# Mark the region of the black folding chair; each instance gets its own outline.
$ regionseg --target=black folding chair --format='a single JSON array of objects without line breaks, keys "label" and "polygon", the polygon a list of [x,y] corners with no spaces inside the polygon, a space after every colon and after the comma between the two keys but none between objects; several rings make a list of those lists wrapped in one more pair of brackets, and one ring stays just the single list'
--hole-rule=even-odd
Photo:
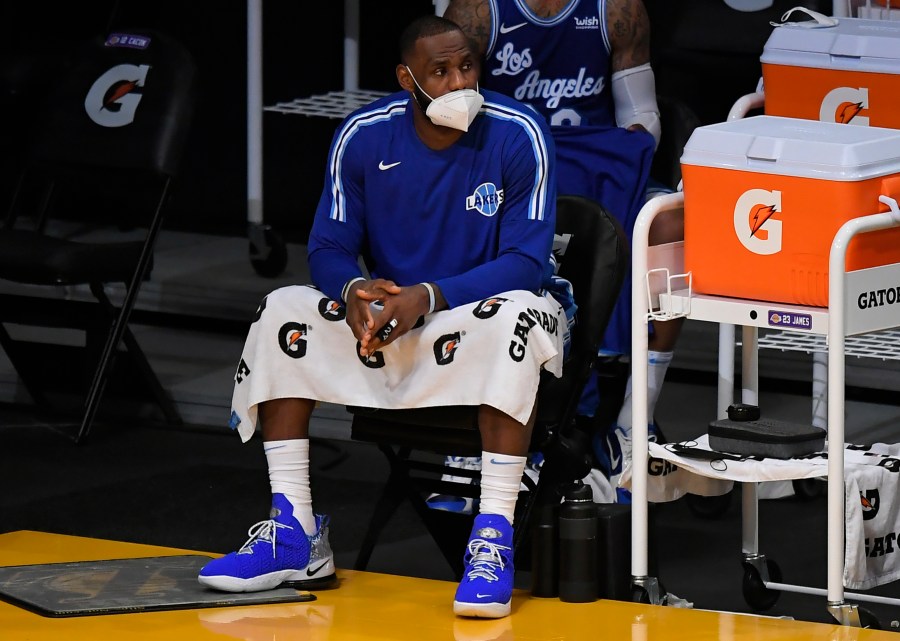
[{"label": "black folding chair", "polygon": [[[569,355],[559,380],[544,372],[538,395],[538,411],[531,448],[544,454],[544,461],[537,484],[523,474],[525,489],[518,500],[514,546],[518,548],[528,532],[530,517],[541,498],[553,501],[558,484],[583,478],[591,468],[589,439],[574,427],[576,409],[628,266],[629,244],[619,223],[599,204],[585,197],[564,195],[558,198],[556,234],[565,245],[558,274],[572,283],[578,309]],[[424,500],[432,492],[475,498],[479,489],[475,484],[440,480],[443,474],[472,479],[479,477],[477,471],[446,467],[434,461],[434,455],[480,456],[482,449],[477,423],[477,406],[456,406],[399,410],[348,408],[353,414],[351,438],[376,444],[390,463],[390,475],[370,521],[354,568],[365,569],[383,528],[402,501],[409,499],[458,578],[462,575],[463,550],[473,517],[430,509]]]},{"label": "black folding chair", "polygon": [[[19,288],[0,296],[0,322],[51,327],[71,327],[85,330],[85,344],[94,352],[96,365],[89,370],[81,422],[74,440],[80,443],[89,433],[121,342],[142,376],[139,382],[148,386],[171,424],[182,422],[176,408],[156,376],[128,325],[142,282],[149,277],[155,245],[179,159],[187,136],[196,93],[195,64],[185,48],[162,32],[127,30],[89,42],[72,56],[65,75],[49,79],[55,86],[40,109],[34,140],[29,144],[7,217],[0,228],[0,279],[38,287]],[[51,405],[31,366],[26,340],[13,339],[6,327],[0,323],[0,343],[30,395],[41,407]],[[60,286],[86,286],[97,303],[59,299]],[[77,225],[103,225],[103,238],[77,238],[71,229]],[[105,286],[120,283],[126,286],[121,305],[113,302]]]}]

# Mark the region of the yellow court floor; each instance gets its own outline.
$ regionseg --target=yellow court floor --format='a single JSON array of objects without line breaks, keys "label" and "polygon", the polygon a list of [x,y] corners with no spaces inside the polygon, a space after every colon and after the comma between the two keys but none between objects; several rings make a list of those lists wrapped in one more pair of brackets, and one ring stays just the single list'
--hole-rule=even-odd
[{"label": "yellow court floor", "polygon": [[[498,620],[470,620],[454,617],[451,604],[456,584],[449,582],[339,569],[339,588],[318,592],[313,602],[63,618],[45,617],[0,601],[0,638],[5,640],[54,641],[93,641],[109,639],[164,639],[170,641],[215,639],[337,641],[413,639],[417,641],[489,641],[535,640],[700,641],[704,639],[754,641],[861,641],[897,639],[896,633],[764,617],[675,608],[606,600],[585,604],[568,604],[555,599],[532,598],[526,590],[515,592],[512,616]],[[27,531],[0,534],[0,567],[35,564],[197,554],[193,551]]]}]

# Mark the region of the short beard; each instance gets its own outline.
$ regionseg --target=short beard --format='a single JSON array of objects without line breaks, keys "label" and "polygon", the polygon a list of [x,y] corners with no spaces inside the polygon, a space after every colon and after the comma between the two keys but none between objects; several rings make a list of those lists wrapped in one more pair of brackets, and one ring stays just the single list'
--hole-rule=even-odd
[{"label": "short beard", "polygon": [[413,96],[416,103],[420,109],[423,115],[427,115],[427,109],[430,105],[433,100],[427,97],[421,89],[416,85],[414,85]]}]

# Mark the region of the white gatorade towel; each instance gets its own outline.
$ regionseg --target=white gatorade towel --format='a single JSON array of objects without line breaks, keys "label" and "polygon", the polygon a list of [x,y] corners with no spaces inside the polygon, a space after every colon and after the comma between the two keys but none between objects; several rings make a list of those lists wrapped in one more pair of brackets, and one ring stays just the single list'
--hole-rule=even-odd
[{"label": "white gatorade towel", "polygon": [[[868,589],[900,579],[900,493],[900,444],[875,443],[867,446],[845,444],[844,467],[846,540],[843,579],[844,587],[851,589]],[[827,457],[824,452],[791,459],[778,459],[742,456],[701,457],[680,455],[676,452],[678,443],[663,444],[649,443],[648,498],[649,502],[662,502],[674,500],[686,494],[715,495],[729,491],[735,482],[758,482],[827,477]],[[707,435],[703,435],[686,444],[695,449],[710,452]],[[631,487],[630,468],[620,482],[625,487]]]},{"label": "white gatorade towel", "polygon": [[510,291],[487,299],[425,316],[424,322],[368,358],[360,357],[357,342],[345,320],[345,308],[312,286],[292,286],[275,290],[263,300],[249,331],[235,377],[230,428],[237,429],[243,441],[249,440],[257,427],[257,404],[276,398],[302,398],[344,405],[392,409],[456,405],[491,405],[524,424],[530,416],[534,404],[542,367],[558,378],[562,371],[563,337],[567,317],[554,299],[523,291]]},{"label": "white gatorade towel", "polygon": [[900,508],[898,492],[900,485],[900,444],[876,443],[870,446],[848,446],[845,457],[846,553],[844,572],[844,586],[853,589],[867,589],[900,579],[900,542],[897,537],[900,532]]}]

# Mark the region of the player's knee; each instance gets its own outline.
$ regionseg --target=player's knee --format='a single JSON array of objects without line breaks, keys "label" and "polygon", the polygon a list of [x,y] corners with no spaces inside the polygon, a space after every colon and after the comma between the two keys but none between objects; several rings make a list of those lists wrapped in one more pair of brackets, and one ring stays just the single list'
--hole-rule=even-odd
[{"label": "player's knee", "polygon": [[684,239],[684,221],[682,211],[671,210],[660,213],[654,220],[649,231],[649,243],[651,246],[677,242]]}]

